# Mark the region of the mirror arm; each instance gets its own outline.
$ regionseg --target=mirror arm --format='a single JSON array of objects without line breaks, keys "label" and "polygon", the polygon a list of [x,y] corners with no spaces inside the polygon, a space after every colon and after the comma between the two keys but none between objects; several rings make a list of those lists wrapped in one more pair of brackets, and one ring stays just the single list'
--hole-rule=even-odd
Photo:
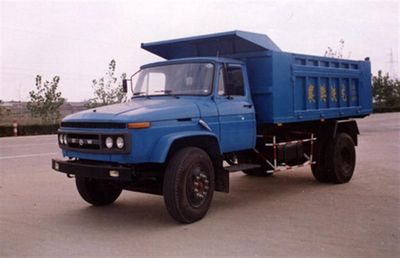
[{"label": "mirror arm", "polygon": [[122,84],[122,88],[124,93],[127,93],[128,91],[128,80],[131,81],[131,79],[123,79]]}]

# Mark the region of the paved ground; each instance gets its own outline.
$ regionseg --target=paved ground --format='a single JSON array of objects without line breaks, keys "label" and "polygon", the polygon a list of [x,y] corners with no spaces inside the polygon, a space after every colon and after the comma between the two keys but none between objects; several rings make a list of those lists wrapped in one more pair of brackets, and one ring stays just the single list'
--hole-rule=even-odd
[{"label": "paved ground", "polygon": [[281,173],[268,178],[252,178],[237,172],[231,177],[231,194],[217,193],[206,219],[191,225],[178,225],[169,217],[161,197],[129,192],[124,192],[117,202],[109,207],[95,208],[87,205],[77,194],[73,180],[50,170],[50,157],[59,157],[55,136],[0,138],[0,256],[35,256],[109,256],[113,255],[138,256],[223,256],[307,255],[324,256],[329,255],[400,256],[400,113],[392,114],[373,115],[359,122],[361,133],[356,171],[350,184],[336,185],[321,184],[314,181],[309,169]]}]

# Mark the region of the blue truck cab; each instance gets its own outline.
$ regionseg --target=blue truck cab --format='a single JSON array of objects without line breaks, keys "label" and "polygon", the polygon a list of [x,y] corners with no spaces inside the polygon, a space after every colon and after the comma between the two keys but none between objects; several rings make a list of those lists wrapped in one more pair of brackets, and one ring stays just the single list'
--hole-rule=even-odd
[{"label": "blue truck cab", "polygon": [[370,60],[358,61],[296,54],[284,52],[266,35],[240,31],[228,32],[142,44],[142,48],[167,60],[142,66],[131,78],[123,82],[124,89],[132,95],[127,102],[86,110],[63,118],[58,134],[58,142],[65,159],[52,159],[53,169],[75,178],[77,189],[84,200],[95,206],[111,204],[118,198],[122,190],[128,190],[163,195],[167,209],[173,218],[182,223],[192,223],[204,217],[209,208],[214,191],[229,192],[229,173],[241,171],[250,176],[268,176],[280,171],[311,165],[312,172],[317,181],[333,183],[345,183],[350,181],[355,167],[355,149],[359,132],[356,122],[352,119],[366,116],[372,111]]}]

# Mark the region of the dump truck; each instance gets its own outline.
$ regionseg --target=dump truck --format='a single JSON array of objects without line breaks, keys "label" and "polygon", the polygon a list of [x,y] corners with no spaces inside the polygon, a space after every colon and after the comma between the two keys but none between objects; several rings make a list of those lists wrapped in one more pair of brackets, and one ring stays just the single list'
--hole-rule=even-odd
[{"label": "dump truck", "polygon": [[277,172],[309,166],[315,179],[323,183],[343,184],[349,182],[354,172],[359,131],[355,118],[366,117],[372,110],[370,59],[350,60],[284,52],[266,35],[242,31],[231,31],[220,33],[147,43],[143,43],[140,47],[166,60],[144,65],[122,84],[124,91],[130,94],[127,102],[82,111],[65,117],[58,132],[58,143],[64,158],[51,160],[53,169],[75,179],[77,190],[84,200],[94,206],[110,205],[126,190],[161,195],[172,218],[181,223],[192,223],[203,218],[209,209],[215,191],[229,193],[229,175],[233,172],[242,172],[248,176],[259,177],[269,176]]}]

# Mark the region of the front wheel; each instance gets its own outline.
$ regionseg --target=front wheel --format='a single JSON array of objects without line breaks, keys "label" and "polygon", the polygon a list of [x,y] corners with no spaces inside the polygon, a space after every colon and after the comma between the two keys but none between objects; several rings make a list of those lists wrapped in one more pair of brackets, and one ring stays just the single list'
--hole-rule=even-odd
[{"label": "front wheel", "polygon": [[180,150],[173,155],[167,166],[164,177],[163,190],[164,200],[168,211],[173,218],[179,222],[184,223],[192,223],[199,220],[205,216],[209,208],[213,195],[215,184],[214,169],[209,156],[204,150],[194,147],[187,147]]},{"label": "front wheel", "polygon": [[77,189],[82,198],[87,202],[95,206],[102,206],[107,205],[112,203],[121,195],[122,189],[115,186],[106,180],[95,179],[91,178],[82,177],[76,176],[76,183]]}]

